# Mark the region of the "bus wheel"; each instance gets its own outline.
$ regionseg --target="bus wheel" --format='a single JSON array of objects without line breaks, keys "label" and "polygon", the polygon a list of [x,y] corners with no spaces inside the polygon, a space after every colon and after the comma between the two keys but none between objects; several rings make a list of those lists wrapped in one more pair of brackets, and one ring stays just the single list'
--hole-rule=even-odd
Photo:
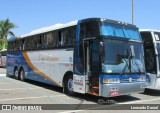
[{"label": "bus wheel", "polygon": [[14,71],[14,78],[18,80],[19,78],[18,71],[17,67]]},{"label": "bus wheel", "polygon": [[25,76],[24,78],[25,74],[25,73],[23,69],[21,69],[20,72],[20,79],[21,81],[25,81]]},{"label": "bus wheel", "polygon": [[65,91],[68,95],[72,96],[76,93],[73,92],[73,76],[70,76],[66,78],[65,85]]}]

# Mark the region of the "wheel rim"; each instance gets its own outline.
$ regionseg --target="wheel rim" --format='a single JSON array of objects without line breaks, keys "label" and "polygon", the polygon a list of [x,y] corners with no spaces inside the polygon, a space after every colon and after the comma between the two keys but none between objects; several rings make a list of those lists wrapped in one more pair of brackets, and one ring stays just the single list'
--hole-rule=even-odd
[{"label": "wheel rim", "polygon": [[73,80],[71,79],[68,80],[68,85],[67,86],[69,91],[72,92],[73,92]]},{"label": "wheel rim", "polygon": [[16,68],[15,73],[15,77],[18,78],[18,70]]},{"label": "wheel rim", "polygon": [[24,79],[24,75],[22,70],[20,74],[21,80],[23,80]]}]

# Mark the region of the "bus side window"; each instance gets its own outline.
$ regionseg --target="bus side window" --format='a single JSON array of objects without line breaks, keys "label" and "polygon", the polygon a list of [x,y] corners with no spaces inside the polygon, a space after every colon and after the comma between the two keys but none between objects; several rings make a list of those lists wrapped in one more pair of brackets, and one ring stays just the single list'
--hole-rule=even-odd
[{"label": "bus side window", "polygon": [[75,40],[75,29],[76,28],[72,27],[68,29],[67,34],[67,40],[66,38],[67,45],[73,45]]},{"label": "bus side window", "polygon": [[86,38],[86,25],[85,24],[81,24],[80,35],[81,39]]},{"label": "bus side window", "polygon": [[58,45],[58,32],[54,31],[52,34],[53,41],[52,44],[53,42],[53,47],[59,46]]},{"label": "bus side window", "polygon": [[26,40],[22,39],[21,46],[20,45],[20,50],[24,50],[24,41]]},{"label": "bus side window", "polygon": [[81,26],[80,35],[81,39],[85,38],[89,38],[98,36],[99,34],[99,23],[95,21],[91,21],[91,22],[82,23]]},{"label": "bus side window", "polygon": [[55,46],[53,40],[54,42],[54,34],[51,32],[47,33],[43,34],[45,35],[41,35],[42,41],[41,43],[43,43],[42,46],[43,44],[43,48],[51,48]]},{"label": "bus side window", "polygon": [[15,46],[14,51],[19,51],[21,48],[21,40],[16,40],[15,42],[14,40],[14,44]]},{"label": "bus side window", "polygon": [[13,41],[9,42],[8,43],[8,49],[9,51],[13,51],[14,47],[14,45]]},{"label": "bus side window", "polygon": [[42,45],[44,46],[41,47],[46,48],[47,46],[47,41],[46,43],[47,38],[46,40],[46,34],[43,34],[42,37],[42,43],[43,41]]},{"label": "bus side window", "polygon": [[42,48],[42,44],[41,35],[40,35],[38,36],[37,37],[37,42],[36,45],[37,43],[37,48]]},{"label": "bus side window", "polygon": [[24,50],[30,50],[31,48],[31,40],[30,42],[31,39],[30,38],[26,38],[24,44]]},{"label": "bus side window", "polygon": [[49,48],[53,47],[53,37],[52,33],[48,33],[47,36],[46,40],[47,38],[47,47]]},{"label": "bus side window", "polygon": [[24,42],[23,49],[26,50],[26,47],[27,39],[28,38],[24,39]]},{"label": "bus side window", "polygon": [[36,37],[32,37],[29,39],[30,45],[30,49],[32,50],[36,48],[36,43],[35,45],[36,41]]},{"label": "bus side window", "polygon": [[93,37],[95,37],[99,35],[99,23],[95,21],[91,22],[90,22],[86,24],[87,27],[86,34],[88,38]]},{"label": "bus side window", "polygon": [[14,42],[14,46],[15,44],[13,51],[16,51],[17,49],[17,45],[15,40]]},{"label": "bus side window", "polygon": [[156,63],[154,50],[154,46],[153,45],[151,46],[147,46],[149,47],[145,49],[145,61],[146,67],[146,71],[152,73],[156,73]]},{"label": "bus side window", "polygon": [[11,45],[11,51],[14,51],[15,45],[14,41],[12,41],[11,43],[12,47]]},{"label": "bus side window", "polygon": [[64,29],[63,31],[59,31],[58,35],[59,39],[59,41],[58,45],[60,46],[64,46],[66,43],[66,31]]}]

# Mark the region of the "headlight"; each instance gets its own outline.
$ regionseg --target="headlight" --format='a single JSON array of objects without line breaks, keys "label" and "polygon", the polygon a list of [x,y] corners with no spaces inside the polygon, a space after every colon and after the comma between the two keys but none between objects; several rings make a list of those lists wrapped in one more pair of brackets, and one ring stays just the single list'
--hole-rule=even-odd
[{"label": "headlight", "polygon": [[157,74],[157,77],[160,78],[160,74]]},{"label": "headlight", "polygon": [[145,82],[146,81],[146,77],[144,76],[139,76],[141,77],[137,80],[140,82]]},{"label": "headlight", "polygon": [[119,78],[115,78],[107,79],[109,78],[104,78],[103,81],[103,83],[120,83],[120,79]]}]

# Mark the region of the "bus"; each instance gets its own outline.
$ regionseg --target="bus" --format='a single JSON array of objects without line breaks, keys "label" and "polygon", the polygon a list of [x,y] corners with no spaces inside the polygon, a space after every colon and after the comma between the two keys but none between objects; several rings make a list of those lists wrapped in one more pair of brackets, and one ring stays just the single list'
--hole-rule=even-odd
[{"label": "bus", "polygon": [[139,93],[144,92],[146,85],[146,75],[144,65],[144,58],[143,45],[139,30],[136,26],[122,22],[103,18],[89,18],[75,21],[65,24],[58,24],[51,26],[35,30],[27,34],[20,37],[15,37],[10,39],[8,43],[7,62],[7,76],[11,76],[23,81],[27,79],[33,80],[57,86],[62,87],[68,95],[73,95],[76,93],[86,94],[91,94],[104,97],[111,97],[133,93]]},{"label": "bus", "polygon": [[149,80],[149,86],[146,88],[151,89],[160,90],[160,31],[151,29],[140,29],[140,33],[143,41],[144,41],[144,50],[145,60],[145,64],[146,72],[148,73],[150,80],[149,78],[150,82]]},{"label": "bus", "polygon": [[6,53],[7,51],[8,50],[4,49],[0,51],[0,67],[6,67]]}]

